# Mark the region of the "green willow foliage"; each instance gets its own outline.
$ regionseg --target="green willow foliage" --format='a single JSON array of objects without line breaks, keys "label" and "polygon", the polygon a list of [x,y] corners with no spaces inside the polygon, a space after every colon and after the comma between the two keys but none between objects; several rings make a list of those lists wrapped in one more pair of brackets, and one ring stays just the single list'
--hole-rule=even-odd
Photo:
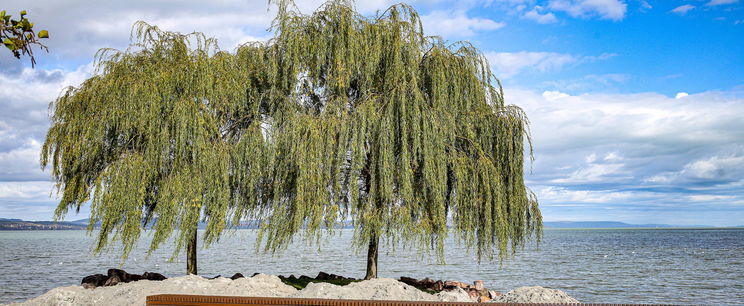
[{"label": "green willow foliage", "polygon": [[278,15],[271,26],[276,36],[268,42],[240,45],[233,54],[219,50],[214,41],[196,33],[181,35],[139,22],[134,29],[135,43],[126,51],[102,50],[97,58],[99,72],[77,88],[68,88],[51,106],[54,116],[42,153],[42,165],[51,164],[62,198],[56,213],[58,217],[90,200],[92,211],[91,222],[102,221],[97,251],[114,238],[122,241],[125,257],[140,234],[143,221],[154,226],[153,250],[176,230],[176,252],[188,241],[200,220],[208,221],[205,243],[216,242],[223,230],[243,220],[260,220],[259,242],[266,250],[277,251],[287,246],[296,234],[319,240],[324,231],[337,227],[342,220],[351,220],[355,226],[354,245],[361,248],[377,237],[435,252],[441,260],[448,227],[482,258],[503,257],[534,235],[539,239],[543,225],[535,196],[524,186],[524,141],[529,139],[528,120],[519,106],[505,105],[501,88],[483,55],[466,41],[448,45],[437,37],[424,37],[419,15],[410,7],[400,3],[370,19],[358,14],[348,1],[330,1],[311,15],[300,14],[291,1],[278,1]]}]

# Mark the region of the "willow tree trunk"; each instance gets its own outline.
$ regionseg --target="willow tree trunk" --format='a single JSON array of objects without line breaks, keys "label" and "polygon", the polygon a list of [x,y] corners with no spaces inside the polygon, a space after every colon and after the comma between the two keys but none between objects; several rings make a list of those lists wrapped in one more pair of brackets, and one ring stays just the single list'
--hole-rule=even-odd
[{"label": "willow tree trunk", "polygon": [[187,274],[197,275],[197,231],[194,231],[193,236],[187,245]]},{"label": "willow tree trunk", "polygon": [[377,268],[379,249],[379,237],[374,233],[370,238],[368,249],[366,275],[364,279],[367,280],[377,278]]}]

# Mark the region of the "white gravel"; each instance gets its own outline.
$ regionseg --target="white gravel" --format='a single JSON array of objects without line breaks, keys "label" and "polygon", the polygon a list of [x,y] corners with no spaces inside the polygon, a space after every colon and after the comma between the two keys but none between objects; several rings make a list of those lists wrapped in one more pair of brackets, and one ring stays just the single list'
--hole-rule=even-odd
[{"label": "white gravel", "polygon": [[289,297],[304,298],[346,299],[377,300],[405,300],[428,301],[438,301],[436,296],[421,291],[416,288],[390,278],[379,278],[370,280],[354,283],[345,286],[341,286],[325,283],[312,283],[302,290]]},{"label": "white gravel", "polygon": [[580,303],[578,301],[562,291],[555,289],[551,289],[538,286],[534,286],[530,287],[519,287],[501,296],[496,297],[492,302],[509,303]]},{"label": "white gravel", "polygon": [[[420,301],[440,301],[471,302],[465,290],[459,289],[434,295],[423,292],[413,287],[393,279],[381,278],[341,286],[325,283],[312,283],[300,291],[284,283],[276,276],[260,274],[253,277],[234,280],[222,277],[212,280],[193,275],[170,278],[162,281],[151,281],[145,280],[92,289],[85,289],[81,286],[72,286],[55,288],[40,296],[22,303],[10,304],[18,305],[145,305],[146,296],[158,294],[184,294],[240,296],[313,298],[342,299],[397,300]],[[574,303],[578,302],[561,291],[539,287],[521,287],[495,299],[501,302],[537,302]]]}]

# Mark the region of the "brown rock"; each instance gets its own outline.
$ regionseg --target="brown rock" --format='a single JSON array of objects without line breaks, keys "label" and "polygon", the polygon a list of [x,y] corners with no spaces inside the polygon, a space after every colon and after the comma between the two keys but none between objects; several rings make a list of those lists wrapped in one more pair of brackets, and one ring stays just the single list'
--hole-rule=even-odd
[{"label": "brown rock", "polygon": [[444,283],[445,287],[453,286],[465,289],[468,288],[468,285],[464,283],[457,281],[447,281]]},{"label": "brown rock", "polygon": [[244,276],[240,273],[235,273],[234,275],[230,277],[230,279],[235,280],[239,278],[244,278]]},{"label": "brown rock", "polygon": [[473,288],[469,289],[467,291],[471,299],[477,302],[480,297],[480,295],[478,291]]},{"label": "brown rock", "polygon": [[105,283],[104,286],[114,286],[121,282],[121,279],[116,275],[109,277]]},{"label": "brown rock", "polygon": [[487,302],[491,300],[491,298],[487,296],[480,296],[478,300],[479,303],[483,303]]},{"label": "brown rock", "polygon": [[490,291],[489,292],[489,297],[493,298],[492,299],[498,296],[499,296],[503,295],[499,292],[497,291],[492,291],[494,290]]},{"label": "brown rock", "polygon": [[436,282],[428,277],[421,280],[420,283],[425,286],[428,287],[434,284]]},{"label": "brown rock", "polygon": [[479,291],[484,289],[484,282],[481,280],[476,280],[474,283],[474,288]]},{"label": "brown rock", "polygon": [[437,281],[429,288],[435,291],[442,291],[444,288],[444,283],[440,280]]}]

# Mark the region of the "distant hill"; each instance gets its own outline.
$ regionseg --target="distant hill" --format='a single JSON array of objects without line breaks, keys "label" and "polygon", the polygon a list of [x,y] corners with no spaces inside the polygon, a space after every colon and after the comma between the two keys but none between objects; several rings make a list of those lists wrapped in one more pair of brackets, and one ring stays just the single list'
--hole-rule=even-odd
[{"label": "distant hill", "polygon": [[693,227],[713,227],[706,225],[680,225],[658,224],[630,224],[622,222],[612,221],[556,221],[552,222],[544,222],[544,227],[547,228],[619,228],[675,228],[684,227],[688,228]]},{"label": "distant hill", "polygon": [[64,222],[42,221],[26,221],[19,219],[10,219],[0,218],[0,230],[77,230],[86,229],[86,225],[82,225],[77,223],[71,222]]},{"label": "distant hill", "polygon": [[[14,219],[0,218],[0,230],[85,230],[90,222],[89,219],[82,219],[78,220],[54,222],[52,221],[27,221],[20,219]],[[254,229],[258,228],[255,222],[244,221],[236,228],[241,229]],[[200,222],[198,226],[199,229],[205,229],[207,224],[206,222]],[[100,227],[100,221],[95,226],[96,228]]]}]

